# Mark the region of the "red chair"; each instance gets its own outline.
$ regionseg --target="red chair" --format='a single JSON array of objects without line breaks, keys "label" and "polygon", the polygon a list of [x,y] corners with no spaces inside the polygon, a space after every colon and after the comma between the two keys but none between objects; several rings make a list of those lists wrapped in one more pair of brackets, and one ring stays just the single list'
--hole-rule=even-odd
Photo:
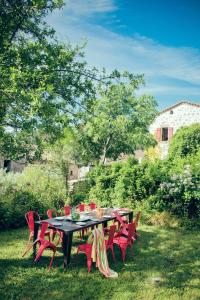
[{"label": "red chair", "polygon": [[[61,231],[55,229],[51,229],[50,232],[50,236],[52,241],[53,241],[57,233],[59,236],[59,238],[56,244],[57,245],[59,244],[62,239],[63,236]],[[57,210],[54,208],[52,209],[47,210],[47,215],[49,219],[51,219],[58,216]]]},{"label": "red chair", "polygon": [[123,263],[125,261],[126,251],[126,250],[129,245],[133,256],[133,249],[132,251],[133,241],[135,240],[134,236],[135,232],[135,223],[133,222],[128,224],[128,235],[127,237],[121,236],[114,238],[113,241],[114,244],[118,245],[121,251]]},{"label": "red chair", "polygon": [[95,210],[96,208],[96,204],[92,202],[88,204],[88,205],[90,209],[91,210]]},{"label": "red chair", "polygon": [[61,209],[64,210],[64,215],[66,216],[70,215],[71,211],[71,207],[68,205],[65,206]]},{"label": "red chair", "polygon": [[80,212],[86,211],[85,210],[85,204],[82,203],[82,204],[77,205],[76,208],[78,208]]},{"label": "red chair", "polygon": [[[25,250],[24,253],[26,252],[30,243],[31,239],[35,238],[34,237],[34,224],[35,220],[36,220],[40,221],[40,217],[38,213],[33,211],[30,211],[25,214],[25,218],[27,222],[29,230],[29,237],[27,245]],[[47,238],[50,238],[50,232],[46,232],[45,235],[49,237]],[[21,255],[24,256],[24,255],[25,254]]]},{"label": "red chair", "polygon": [[122,234],[126,236],[128,235],[128,225],[124,219],[123,221],[123,219],[119,213],[115,211],[112,213],[115,215],[116,219],[119,223],[120,224],[119,229],[119,233],[116,234],[118,235],[122,235]]},{"label": "red chair", "polygon": [[116,227],[117,226],[114,225],[110,226],[109,231],[109,235],[107,240],[105,240],[106,248],[107,250],[110,249],[112,253],[113,260],[115,263],[115,256],[113,246],[113,241],[116,229]]},{"label": "red chair", "polygon": [[48,227],[48,223],[47,222],[43,222],[41,228],[41,230],[38,237],[27,251],[25,252],[23,256],[36,244],[39,243],[40,245],[36,256],[34,261],[37,263],[42,255],[42,254],[45,249],[49,249],[53,251],[53,255],[50,262],[48,270],[49,268],[49,271],[52,265],[53,261],[56,251],[56,245],[53,244],[53,243],[46,240],[45,239],[45,234]]},{"label": "red chair", "polygon": [[47,210],[47,215],[49,219],[53,218],[58,216],[57,210],[54,208],[50,209]]},{"label": "red chair", "polygon": [[[80,252],[86,254],[87,258],[87,262],[88,272],[92,271],[91,270],[92,260],[91,256],[92,250],[92,244],[91,244],[85,243],[87,244],[82,244],[78,246],[77,253],[78,255],[79,253]],[[117,226],[114,225],[110,226],[110,227],[108,240],[105,240],[106,250],[110,249],[112,253],[113,260],[115,263],[115,256],[113,246],[113,240],[116,227]]]}]

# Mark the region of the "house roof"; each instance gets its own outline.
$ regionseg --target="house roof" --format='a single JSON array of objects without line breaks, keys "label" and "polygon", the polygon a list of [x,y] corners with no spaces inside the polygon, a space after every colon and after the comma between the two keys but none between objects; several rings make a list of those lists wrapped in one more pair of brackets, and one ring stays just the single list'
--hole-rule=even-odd
[{"label": "house roof", "polygon": [[200,104],[194,103],[184,100],[183,100],[179,102],[171,106],[170,106],[159,112],[159,114],[161,114],[169,110],[173,109],[178,106],[184,104],[186,104],[200,108]]}]

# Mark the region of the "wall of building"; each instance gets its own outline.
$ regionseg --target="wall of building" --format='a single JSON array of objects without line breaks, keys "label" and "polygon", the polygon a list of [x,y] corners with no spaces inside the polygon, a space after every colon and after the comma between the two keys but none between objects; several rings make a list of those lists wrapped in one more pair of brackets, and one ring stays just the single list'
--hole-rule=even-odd
[{"label": "wall of building", "polygon": [[[154,122],[150,125],[149,129],[150,133],[151,133],[156,136],[156,131],[160,128],[171,128],[173,132],[173,134],[180,128],[184,126],[188,126],[193,124],[198,123],[200,124],[200,106],[198,105],[186,103],[181,103],[176,106],[172,108],[160,113],[156,118]],[[167,141],[163,141],[157,140],[159,141],[159,145],[162,151],[161,159],[167,156],[169,145],[169,140]]]},{"label": "wall of building", "polygon": [[157,128],[166,127],[173,127],[173,133],[175,133],[177,129],[181,127],[190,125],[196,123],[200,123],[200,106],[197,106],[186,103],[183,103],[173,108],[162,113],[160,113],[160,115],[156,117],[155,121],[150,125],[149,129],[152,134],[154,134]]}]

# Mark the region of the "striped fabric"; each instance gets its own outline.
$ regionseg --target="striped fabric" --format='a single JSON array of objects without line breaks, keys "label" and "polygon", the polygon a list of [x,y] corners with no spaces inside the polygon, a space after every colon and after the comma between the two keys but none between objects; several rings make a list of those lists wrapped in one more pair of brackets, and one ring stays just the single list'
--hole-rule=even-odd
[{"label": "striped fabric", "polygon": [[93,236],[92,253],[91,255],[93,262],[96,262],[96,266],[98,267],[100,272],[106,277],[111,278],[111,277],[114,278],[118,277],[118,273],[115,272],[109,268],[108,260],[107,257],[107,253],[105,243],[103,230],[101,229],[95,228],[92,232]]}]

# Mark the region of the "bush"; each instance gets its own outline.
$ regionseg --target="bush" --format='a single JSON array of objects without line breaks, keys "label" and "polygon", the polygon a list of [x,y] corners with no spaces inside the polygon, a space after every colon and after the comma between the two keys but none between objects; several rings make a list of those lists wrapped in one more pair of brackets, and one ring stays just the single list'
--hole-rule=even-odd
[{"label": "bush", "polygon": [[194,124],[192,125],[183,127],[178,130],[177,131],[173,137],[170,143],[169,152],[169,156],[173,161],[175,157],[184,157],[196,155],[196,154],[199,150],[200,146],[200,124]]},{"label": "bush", "polygon": [[19,227],[26,223],[24,216],[25,213],[30,210],[34,210],[38,212],[42,217],[46,217],[46,210],[53,207],[58,208],[63,206],[66,195],[65,186],[63,181],[58,175],[51,173],[49,169],[40,165],[30,165],[25,169],[23,173],[19,174],[10,173],[6,173],[0,169],[0,228]]},{"label": "bush", "polygon": [[[192,173],[190,165],[185,165],[183,172],[180,174],[174,174],[167,182],[163,182],[158,190],[157,194],[152,203],[152,207],[156,207],[159,211],[168,210],[174,215],[182,219],[185,223],[192,221],[197,220],[196,221],[200,220],[200,197],[199,180],[197,180],[196,174]],[[200,176],[200,174],[197,175]]]},{"label": "bush", "polygon": [[73,191],[69,193],[69,204],[73,206],[75,206],[83,202],[88,202],[89,204],[89,192],[90,184],[88,180],[83,180],[85,181],[80,181],[75,183],[73,187]]},{"label": "bush", "polygon": [[91,187],[89,194],[91,198],[95,199],[100,205],[105,206],[121,206],[134,207],[134,201],[141,201],[147,198],[151,195],[155,193],[159,187],[161,182],[166,179],[166,171],[165,164],[160,160],[156,160],[152,162],[147,160],[143,161],[140,165],[135,159],[130,159],[123,163],[114,163],[108,166],[98,166],[92,170],[92,171],[89,175]]}]

